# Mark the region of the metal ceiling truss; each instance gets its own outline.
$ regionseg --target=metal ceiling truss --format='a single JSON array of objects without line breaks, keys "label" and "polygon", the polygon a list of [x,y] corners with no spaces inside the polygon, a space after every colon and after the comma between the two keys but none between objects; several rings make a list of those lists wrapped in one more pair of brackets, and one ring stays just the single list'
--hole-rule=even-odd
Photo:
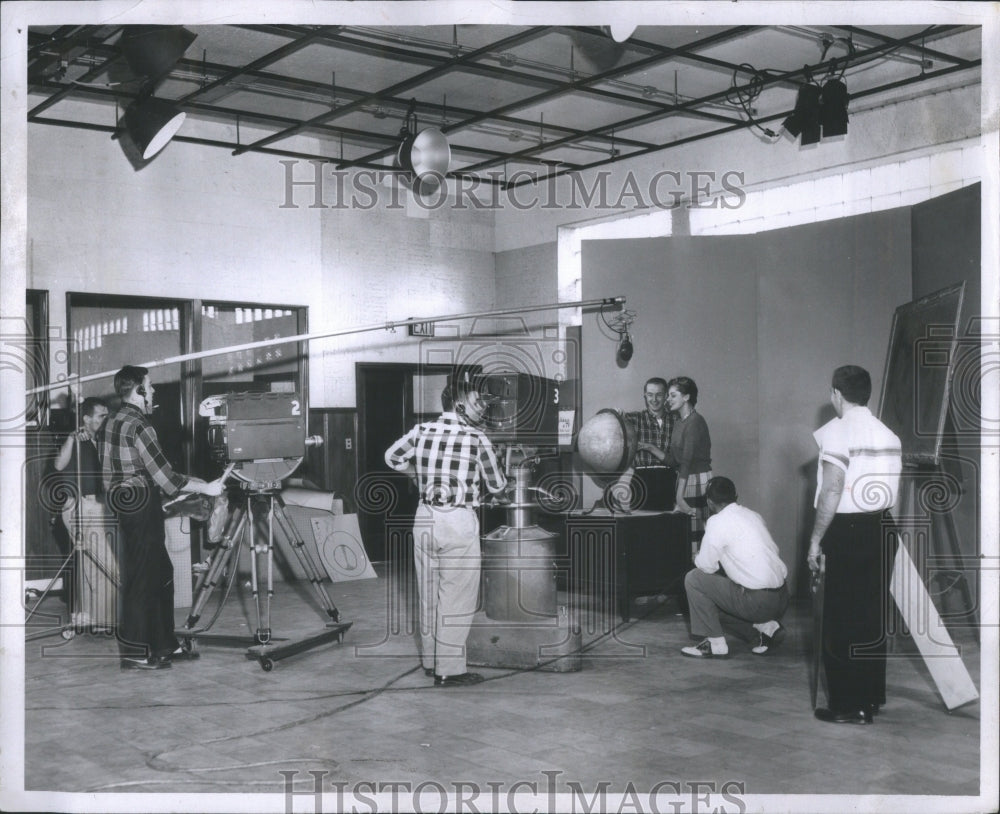
[{"label": "metal ceiling truss", "polygon": [[[936,25],[902,38],[855,26],[834,26],[851,45],[850,53],[790,71],[759,71],[746,63],[733,63],[701,53],[709,48],[748,39],[764,29],[758,26],[729,27],[675,48],[632,37],[627,44],[628,57],[592,75],[575,69],[571,50],[569,66],[542,65],[520,57],[511,50],[557,32],[573,37],[604,36],[596,28],[532,26],[475,48],[459,44],[455,27],[453,43],[425,41],[394,34],[391,30],[323,26],[257,25],[232,28],[289,39],[286,43],[240,66],[185,58],[175,64],[171,78],[203,83],[199,88],[170,101],[187,113],[236,123],[236,142],[179,135],[174,140],[229,149],[234,156],[254,152],[335,163],[337,168],[392,169],[385,162],[399,148],[399,133],[343,127],[334,122],[356,112],[404,120],[407,109],[428,121],[439,121],[442,132],[455,135],[451,150],[473,161],[447,174],[451,177],[469,177],[506,187],[521,186],[647,154],[785,118],[791,109],[754,117],[734,102],[734,94],[756,94],[771,86],[793,87],[816,76],[882,59],[901,49],[919,56],[920,74],[852,92],[854,99],[980,67],[981,60],[966,59],[924,45],[961,26]],[[122,55],[112,41],[122,29],[97,26],[61,26],[48,34],[29,29],[29,90],[49,95],[28,112],[30,122],[118,133],[118,126],[41,115],[69,97],[113,102],[124,108],[139,94],[133,82],[116,86],[94,83],[118,63]],[[376,90],[338,86],[334,71],[329,84],[264,69],[312,45],[326,45],[351,54],[419,66],[419,72]],[[474,109],[412,97],[424,85],[459,72],[524,87],[528,94],[490,109]],[[628,77],[673,61],[727,74],[732,78],[725,88],[692,98],[628,82]],[[515,113],[574,94],[618,107],[616,119],[594,127],[560,121],[528,120]],[[309,118],[293,118],[246,106],[234,107],[205,100],[208,95],[237,92],[276,96],[314,104],[328,103],[330,109]],[[621,132],[678,115],[705,120],[712,129],[659,142],[621,136]],[[272,146],[304,132],[340,143],[339,157]],[[570,162],[544,155],[560,148],[596,151],[603,157],[589,163]],[[473,143],[482,133],[527,143],[509,151]],[[240,142],[241,122],[276,128],[275,132],[245,144]],[[506,176],[509,163],[536,165],[541,173],[509,183]],[[77,79],[64,80],[68,65],[89,65]],[[344,158],[344,142],[367,150],[361,157]],[[876,43],[855,50],[854,37]],[[942,62],[946,67],[928,71],[926,66]]]}]

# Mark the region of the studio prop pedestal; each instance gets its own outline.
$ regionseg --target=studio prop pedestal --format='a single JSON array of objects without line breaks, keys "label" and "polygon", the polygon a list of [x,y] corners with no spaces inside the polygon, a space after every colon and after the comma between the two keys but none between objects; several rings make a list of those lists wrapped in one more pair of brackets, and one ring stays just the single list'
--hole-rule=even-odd
[{"label": "studio prop pedestal", "polygon": [[582,639],[580,628],[565,604],[557,603],[557,547],[558,535],[535,526],[521,527],[502,526],[482,538],[483,564],[483,611],[476,613],[467,643],[467,661],[472,665],[516,669],[535,669],[558,672],[580,671]]},{"label": "studio prop pedestal", "polygon": [[529,499],[532,459],[513,469],[514,501],[507,509],[507,522],[481,538],[483,610],[476,614],[467,642],[467,662],[477,666],[570,672],[581,670],[582,635],[579,626],[565,604],[559,605],[557,592],[558,544],[562,536],[531,523],[530,514],[536,505]]}]

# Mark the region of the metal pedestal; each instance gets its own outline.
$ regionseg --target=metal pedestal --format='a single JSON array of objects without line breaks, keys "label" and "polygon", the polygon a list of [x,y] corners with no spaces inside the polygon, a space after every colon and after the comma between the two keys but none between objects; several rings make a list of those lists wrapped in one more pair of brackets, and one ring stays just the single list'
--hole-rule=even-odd
[{"label": "metal pedestal", "polygon": [[528,459],[512,471],[514,486],[513,502],[507,507],[507,523],[482,537],[484,613],[476,613],[467,643],[467,662],[479,666],[568,672],[581,670],[582,634],[578,623],[568,612],[565,605],[558,606],[556,584],[556,542],[558,535],[531,523],[530,512],[536,505],[527,494],[532,491],[530,468],[538,459]]}]

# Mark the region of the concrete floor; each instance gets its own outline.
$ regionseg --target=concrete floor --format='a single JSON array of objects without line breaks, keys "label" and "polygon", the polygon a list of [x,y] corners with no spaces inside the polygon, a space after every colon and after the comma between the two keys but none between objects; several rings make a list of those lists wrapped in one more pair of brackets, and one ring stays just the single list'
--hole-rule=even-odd
[{"label": "concrete floor", "polygon": [[[906,639],[895,640],[888,670],[888,704],[872,727],[820,724],[812,715],[809,692],[811,620],[808,602],[794,602],[785,619],[790,634],[776,653],[755,657],[744,644],[732,641],[729,661],[702,662],[681,657],[679,648],[690,642],[686,621],[673,599],[637,602],[631,622],[615,626],[615,617],[583,598],[562,596],[584,620],[582,670],[569,672],[480,669],[489,680],[475,687],[437,690],[419,668],[409,611],[413,596],[378,566],[379,578],[331,585],[332,598],[351,627],[342,643],[330,643],[280,661],[267,673],[240,648],[198,644],[202,659],[155,673],[121,673],[114,640],[106,635],[53,636],[27,644],[25,789],[128,796],[130,810],[145,810],[155,799],[182,811],[212,808],[194,793],[225,793],[223,810],[247,810],[259,798],[264,810],[339,810],[349,804],[336,798],[336,786],[373,800],[357,810],[443,809],[440,793],[464,794],[470,811],[509,806],[508,794],[537,795],[540,802],[516,810],[576,810],[617,808],[613,795],[661,793],[676,796],[677,808],[660,803],[659,811],[770,809],[779,794],[781,810],[845,809],[808,795],[940,795],[951,797],[980,793],[980,704],[946,711],[920,658]],[[274,636],[295,638],[323,628],[324,620],[307,585],[278,582],[271,607]],[[223,608],[212,632],[247,633],[257,625],[253,599],[237,588]],[[956,635],[977,686],[980,654],[974,635]],[[317,781],[327,796],[318,801],[311,795]]]}]

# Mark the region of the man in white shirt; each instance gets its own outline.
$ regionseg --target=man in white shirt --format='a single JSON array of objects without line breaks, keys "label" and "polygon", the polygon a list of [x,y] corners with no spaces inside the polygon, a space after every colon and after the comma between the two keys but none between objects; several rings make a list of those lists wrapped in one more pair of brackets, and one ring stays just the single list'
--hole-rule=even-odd
[{"label": "man in white shirt", "polygon": [[902,465],[900,439],[867,408],[871,393],[870,373],[857,365],[838,366],[832,376],[830,400],[838,416],[813,433],[819,448],[815,519],[808,552],[809,569],[825,571],[822,639],[820,643],[830,705],[815,709],[814,716],[823,722],[870,725],[886,700],[887,610],[890,606],[889,583],[898,540],[890,510],[897,501]]},{"label": "man in white shirt", "polygon": [[706,489],[707,502],[711,515],[706,524],[705,534],[694,562],[696,567],[685,577],[685,588],[690,609],[692,635],[703,639],[697,646],[682,647],[682,654],[694,658],[728,658],[729,651],[723,628],[727,628],[744,640],[753,643],[752,652],[762,656],[779,642],[784,630],[779,621],[790,601],[786,582],[787,568],[780,558],[778,549],[759,514],[738,504],[735,484],[727,477],[715,476],[709,482]]}]

